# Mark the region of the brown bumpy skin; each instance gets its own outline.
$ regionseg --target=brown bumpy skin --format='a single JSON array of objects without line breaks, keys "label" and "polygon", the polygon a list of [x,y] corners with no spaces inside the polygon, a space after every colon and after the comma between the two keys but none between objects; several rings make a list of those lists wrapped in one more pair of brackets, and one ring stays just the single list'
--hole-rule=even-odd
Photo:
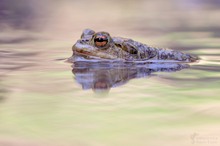
[{"label": "brown bumpy skin", "polygon": [[100,59],[118,59],[126,61],[134,61],[155,60],[166,60],[186,62],[194,62],[198,60],[198,58],[194,56],[177,51],[172,50],[168,49],[159,48],[151,47],[145,44],[125,38],[117,37],[111,37],[109,33],[105,32],[96,32],[90,29],[85,29],[82,34],[80,39],[74,44],[73,48],[72,48],[75,55],[78,54],[86,56],[86,58],[93,57],[97,57]]}]

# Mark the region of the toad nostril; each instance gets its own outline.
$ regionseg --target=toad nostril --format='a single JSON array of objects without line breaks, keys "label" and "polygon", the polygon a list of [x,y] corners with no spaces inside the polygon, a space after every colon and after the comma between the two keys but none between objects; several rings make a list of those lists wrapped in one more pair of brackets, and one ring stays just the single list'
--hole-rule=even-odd
[{"label": "toad nostril", "polygon": [[87,39],[83,39],[80,41],[85,42],[83,43],[90,41]]}]

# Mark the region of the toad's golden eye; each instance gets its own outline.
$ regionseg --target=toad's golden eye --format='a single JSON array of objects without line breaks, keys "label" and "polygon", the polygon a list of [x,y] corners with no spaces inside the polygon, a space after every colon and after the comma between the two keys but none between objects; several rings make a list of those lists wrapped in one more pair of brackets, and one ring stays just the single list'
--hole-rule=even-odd
[{"label": "toad's golden eye", "polygon": [[108,43],[108,39],[107,36],[103,35],[98,35],[94,38],[94,42],[97,47],[103,47]]}]

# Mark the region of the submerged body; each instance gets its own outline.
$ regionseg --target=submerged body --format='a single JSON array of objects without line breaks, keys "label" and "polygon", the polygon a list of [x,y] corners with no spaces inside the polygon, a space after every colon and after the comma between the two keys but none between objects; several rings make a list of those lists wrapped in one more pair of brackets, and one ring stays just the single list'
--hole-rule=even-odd
[{"label": "submerged body", "polygon": [[73,56],[70,58],[73,59],[78,56],[82,56],[87,59],[91,59],[108,60],[114,60],[129,61],[136,62],[134,61],[167,60],[176,61],[187,62],[193,62],[197,60],[198,60],[198,58],[191,55],[187,54],[181,52],[168,49],[166,49],[151,47],[145,44],[130,39],[118,37],[111,37],[109,33],[105,32],[96,32],[90,29],[85,29],[82,34],[80,39],[76,42],[72,48],[73,52]]}]

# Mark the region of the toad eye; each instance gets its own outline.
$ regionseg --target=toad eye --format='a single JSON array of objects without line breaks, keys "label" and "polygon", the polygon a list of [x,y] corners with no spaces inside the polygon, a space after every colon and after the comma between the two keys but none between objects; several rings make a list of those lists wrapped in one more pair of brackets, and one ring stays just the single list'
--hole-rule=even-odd
[{"label": "toad eye", "polygon": [[108,40],[107,36],[103,35],[99,35],[94,38],[94,42],[97,47],[104,47],[106,44],[107,46]]}]

